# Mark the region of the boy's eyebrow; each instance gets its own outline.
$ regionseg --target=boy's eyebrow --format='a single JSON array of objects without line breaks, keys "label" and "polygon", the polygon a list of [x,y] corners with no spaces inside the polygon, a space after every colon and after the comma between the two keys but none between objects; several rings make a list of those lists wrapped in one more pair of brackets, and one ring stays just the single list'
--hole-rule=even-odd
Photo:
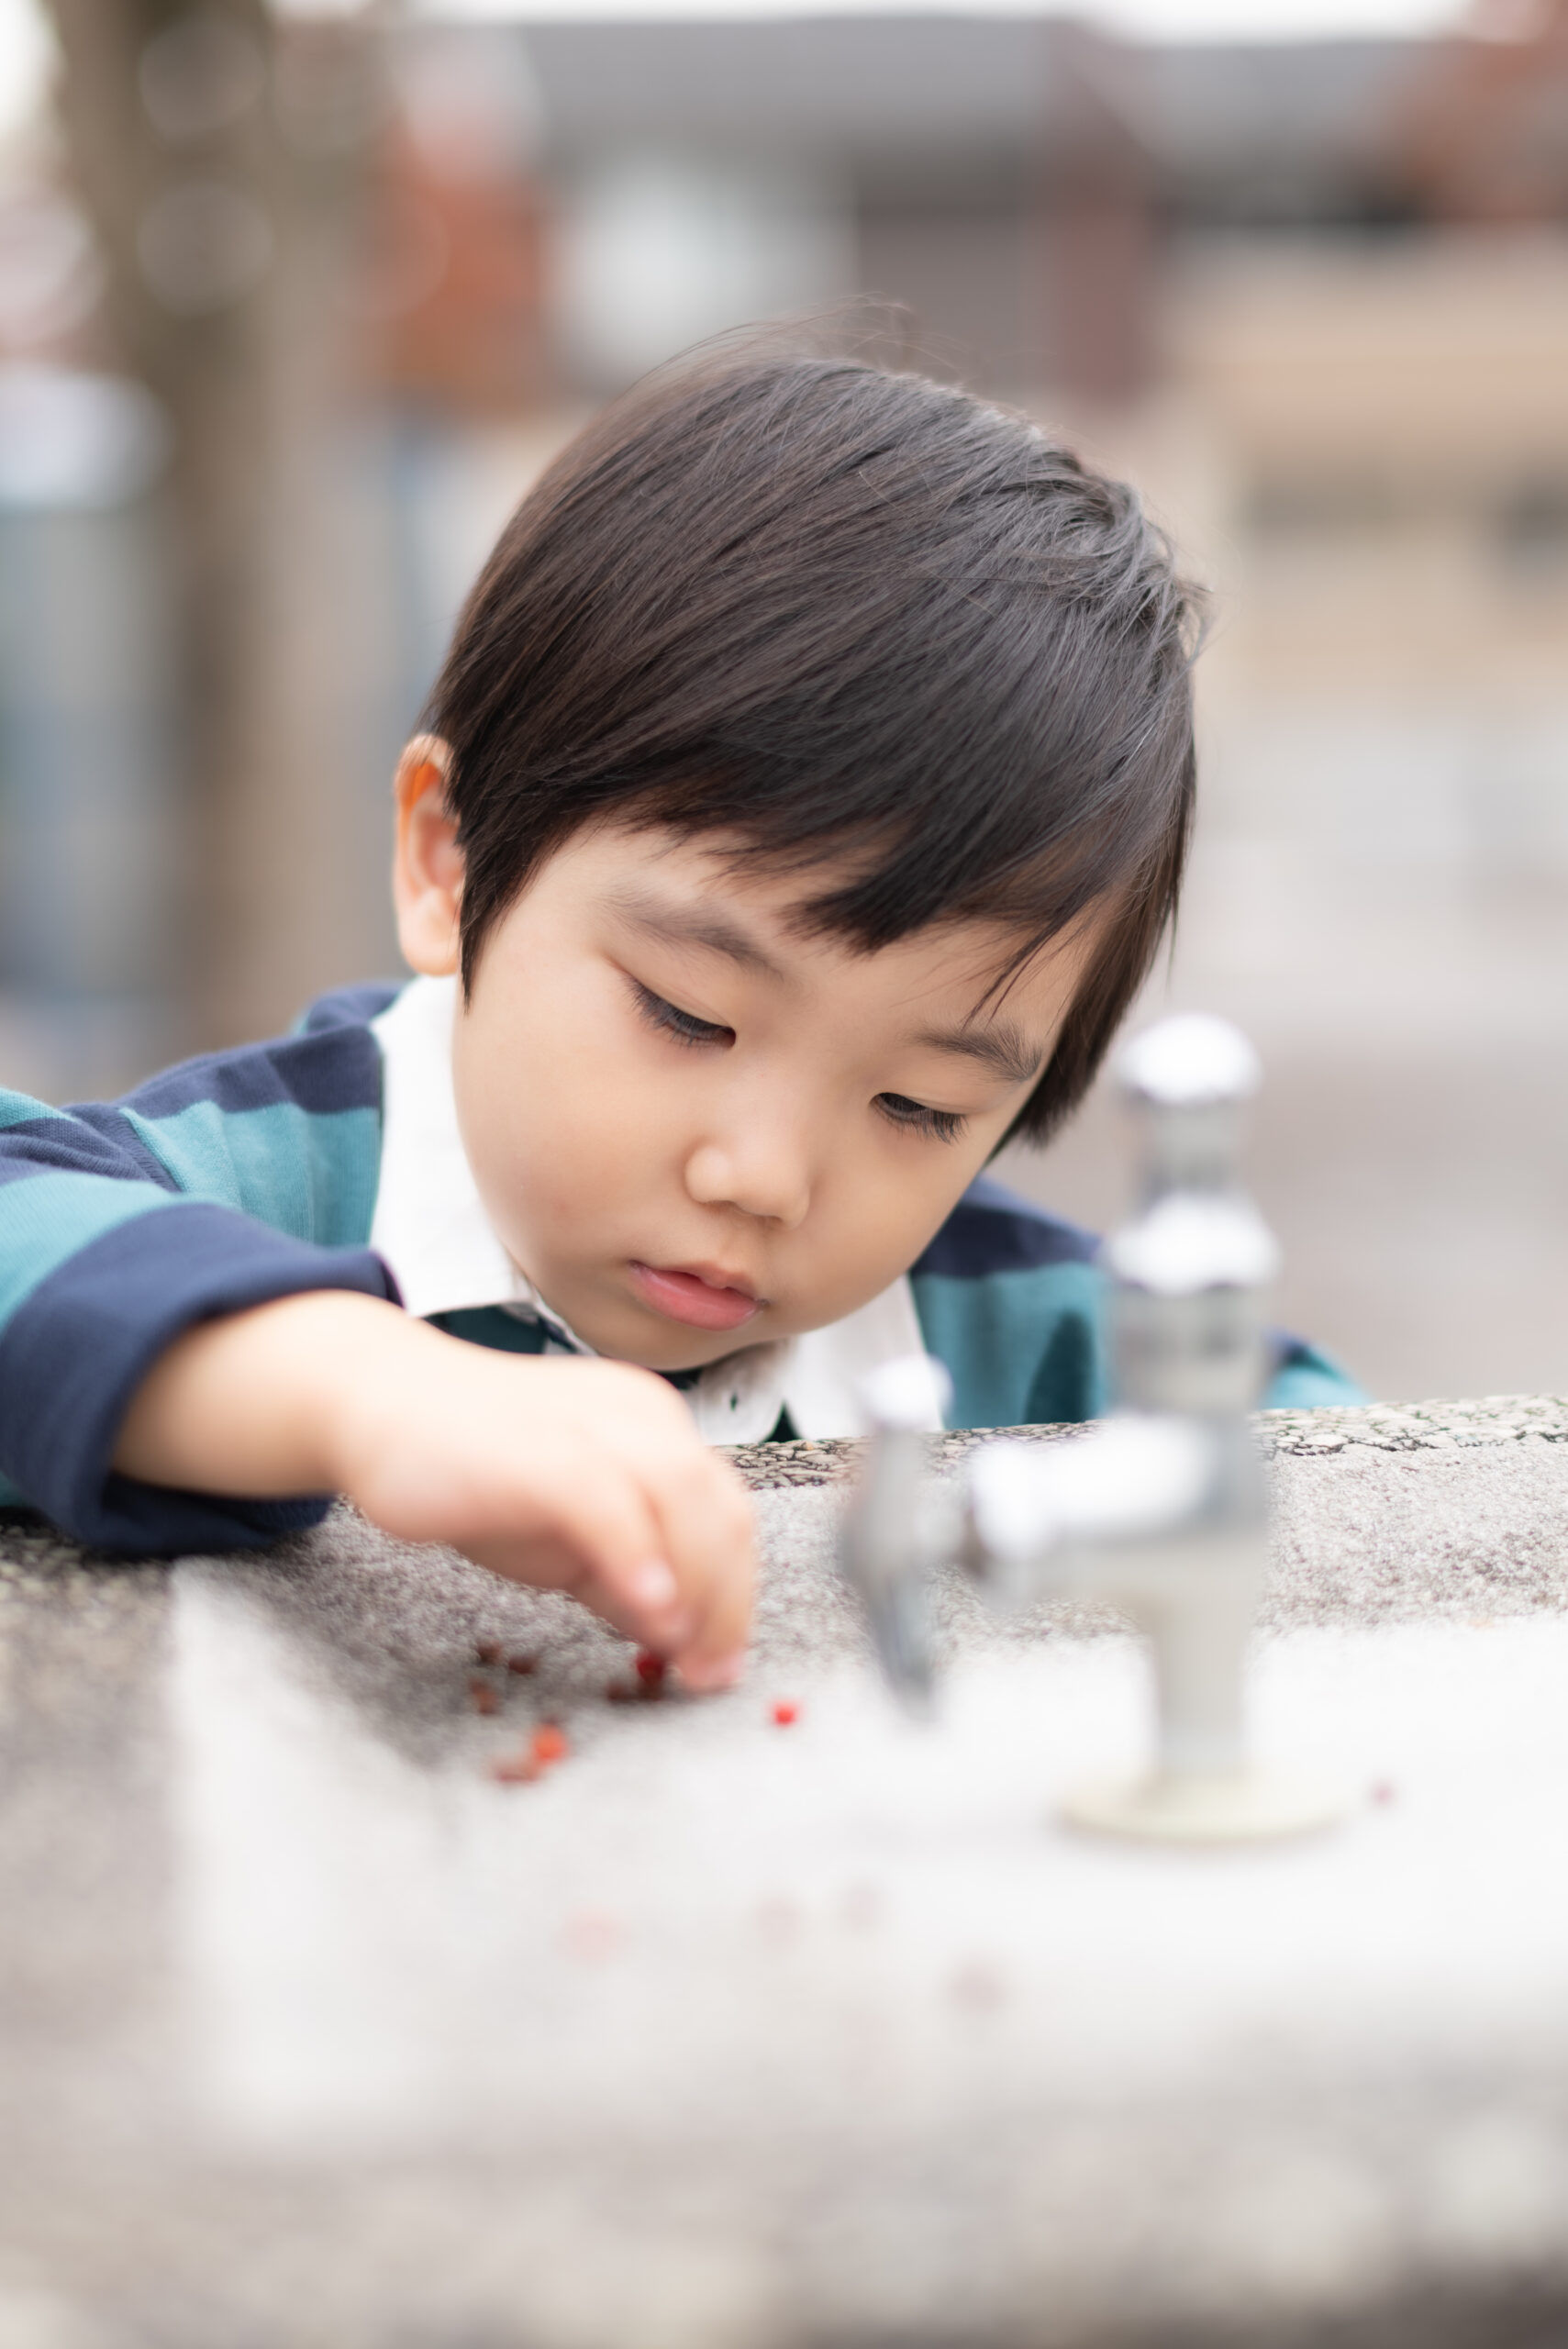
[{"label": "boy's eyebrow", "polygon": [[612,911],[644,932],[678,945],[695,945],[723,955],[739,965],[780,979],[784,975],[780,966],[749,930],[718,909],[703,906],[671,904],[635,889],[617,891],[609,900]]},{"label": "boy's eyebrow", "polygon": [[1016,1028],[1004,1019],[984,1028],[961,1027],[923,1030],[915,1040],[918,1045],[934,1051],[975,1059],[1010,1084],[1020,1085],[1031,1081],[1039,1073],[1044,1055]]},{"label": "boy's eyebrow", "polygon": [[[744,926],[716,907],[669,902],[638,888],[616,890],[608,900],[611,911],[638,930],[677,945],[694,945],[722,954],[740,966],[781,980],[785,974],[763,946]],[[1012,1085],[1032,1082],[1042,1065],[1043,1054],[1016,1026],[1002,1019],[984,1028],[963,1025],[923,1030],[913,1040],[920,1047],[976,1061]]]}]

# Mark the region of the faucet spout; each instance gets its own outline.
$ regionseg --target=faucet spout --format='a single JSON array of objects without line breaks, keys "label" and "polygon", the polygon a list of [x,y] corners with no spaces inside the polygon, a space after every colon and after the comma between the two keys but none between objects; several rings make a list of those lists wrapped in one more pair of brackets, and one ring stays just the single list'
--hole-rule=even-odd
[{"label": "faucet spout", "polygon": [[977,1454],[969,1478],[965,1558],[971,1571],[1002,1605],[1018,1609],[1052,1595],[1100,1600],[1126,1614],[1151,1639],[1157,1691],[1159,1765],[1169,1773],[1207,1773],[1240,1766],[1242,1755],[1241,1665],[1265,1566],[1266,1502],[1261,1467],[1248,1442],[1238,1447],[1225,1425],[1167,1415],[1129,1413],[1076,1440],[1043,1447],[1002,1441]]},{"label": "faucet spout", "polygon": [[1244,1706],[1246,1653],[1267,1567],[1267,1481],[1248,1418],[1261,1386],[1265,1353],[1262,1305],[1278,1260],[1273,1240],[1239,1183],[1236,1163],[1242,1110],[1257,1082],[1257,1062],[1246,1041],[1222,1022],[1188,1016],[1165,1022],[1139,1039],[1123,1062],[1124,1086],[1145,1117],[1144,1177],[1138,1211],[1106,1247],[1119,1408],[1095,1430],[1045,1445],[1002,1439],[975,1453],[957,1505],[922,1475],[923,1429],[931,1429],[929,1370],[918,1358],[881,1371],[865,1394],[873,1439],[841,1544],[844,1573],[863,1596],[888,1676],[911,1704],[929,1704],[933,1675],[929,1586],[938,1566],[956,1558],[999,1608],[1019,1609],[1051,1596],[1086,1598],[1114,1606],[1148,1636],[1155,1672],[1157,1726],[1152,1768],[1136,1778],[1073,1795],[1063,1809],[1074,1824],[1124,1836],[1209,1842],[1301,1831],[1326,1823],[1344,1807],[1339,1794],[1282,1779],[1251,1760]]}]

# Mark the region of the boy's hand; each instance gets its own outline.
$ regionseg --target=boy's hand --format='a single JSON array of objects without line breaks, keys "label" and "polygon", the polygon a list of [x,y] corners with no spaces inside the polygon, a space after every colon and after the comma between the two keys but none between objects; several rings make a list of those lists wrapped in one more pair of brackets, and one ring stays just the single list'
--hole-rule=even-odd
[{"label": "boy's hand", "polygon": [[621,1631],[673,1658],[693,1687],[721,1686],[739,1670],[751,1610],[752,1518],[740,1480],[702,1442],[680,1397],[651,1373],[616,1363],[500,1355],[451,1339],[412,1395],[376,1381],[347,1405],[339,1486],[374,1521],[403,1539],[445,1541],[509,1579],[570,1590]]},{"label": "boy's hand", "polygon": [[624,1632],[671,1658],[695,1688],[724,1686],[740,1672],[751,1610],[753,1569],[751,1506],[737,1475],[702,1442],[680,1397],[651,1372],[611,1362],[501,1354],[447,1336],[375,1299],[326,1291],[285,1299],[189,1330],[156,1364],[131,1402],[114,1464],[147,1481],[255,1497],[333,1489],[348,1495],[374,1523],[401,1539],[446,1542],[505,1577],[570,1591]]}]

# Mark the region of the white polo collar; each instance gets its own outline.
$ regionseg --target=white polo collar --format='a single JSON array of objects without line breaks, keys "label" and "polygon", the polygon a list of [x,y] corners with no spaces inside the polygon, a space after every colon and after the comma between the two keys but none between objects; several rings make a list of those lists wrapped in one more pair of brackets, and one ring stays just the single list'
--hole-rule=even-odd
[{"label": "white polo collar", "polygon": [[[392,1269],[408,1310],[419,1316],[495,1306],[543,1324],[548,1352],[593,1352],[551,1308],[507,1253],[489,1223],[468,1163],[457,1120],[451,1077],[451,1036],[457,1000],[456,979],[414,979],[372,1024],[383,1058],[383,1124],[379,1185],[369,1242]],[[856,1391],[862,1377],[884,1364],[924,1349],[908,1277],[903,1275],[869,1303],[837,1322],[795,1339],[747,1347],[706,1368],[684,1393],[706,1442],[746,1444],[766,1440],[784,1409],[800,1436],[822,1441],[862,1432]]]}]

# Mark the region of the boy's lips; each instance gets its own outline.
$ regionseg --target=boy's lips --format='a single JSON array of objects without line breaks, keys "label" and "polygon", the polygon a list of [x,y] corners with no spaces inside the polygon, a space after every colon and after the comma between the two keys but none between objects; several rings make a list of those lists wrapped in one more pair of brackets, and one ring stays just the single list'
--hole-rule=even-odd
[{"label": "boy's lips", "polygon": [[737,1328],[754,1315],[762,1303],[748,1286],[712,1264],[658,1268],[634,1260],[629,1270],[642,1300],[665,1317],[700,1329],[727,1330]]}]

